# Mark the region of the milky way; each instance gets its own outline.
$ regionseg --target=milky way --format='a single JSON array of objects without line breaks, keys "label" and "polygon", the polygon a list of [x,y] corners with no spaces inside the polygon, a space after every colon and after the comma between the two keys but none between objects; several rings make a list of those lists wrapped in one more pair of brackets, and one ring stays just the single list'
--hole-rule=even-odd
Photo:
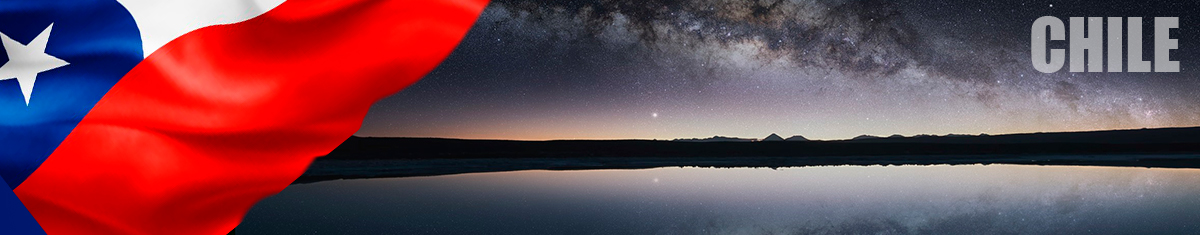
[{"label": "milky way", "polygon": [[[805,1],[801,0],[757,1],[706,0],[696,1],[636,1],[632,0],[554,1],[504,0],[492,2],[457,50],[434,72],[410,88],[375,105],[358,135],[374,136],[425,136],[464,138],[557,139],[672,138],[723,135],[761,137],[773,133],[823,139],[847,138],[862,134],[885,135],[895,134],[1002,133],[1109,129],[1200,125],[1200,80],[1193,71],[1198,61],[1194,32],[1196,3],[1125,1]],[[1040,16],[1075,17],[1137,16],[1142,17],[1180,17],[1181,27],[1172,33],[1181,48],[1172,52],[1172,59],[1181,61],[1182,73],[1042,73],[1033,69],[1030,58],[1030,26]],[[1146,30],[1146,48],[1152,48],[1152,30]],[[1066,43],[1052,41],[1051,48],[1066,48]],[[1150,49],[1143,58],[1153,58]]]}]

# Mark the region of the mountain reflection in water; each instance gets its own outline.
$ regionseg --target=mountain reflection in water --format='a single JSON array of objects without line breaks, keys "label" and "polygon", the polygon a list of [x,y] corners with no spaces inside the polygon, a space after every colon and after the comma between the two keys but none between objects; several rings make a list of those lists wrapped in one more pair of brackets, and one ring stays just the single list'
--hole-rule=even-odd
[{"label": "mountain reflection in water", "polygon": [[332,181],[294,185],[257,205],[238,228],[237,234],[1149,234],[1195,233],[1200,224],[1200,169],[1173,169],[1065,166],[970,165],[940,166],[853,166],[782,168],[661,168],[641,170],[525,171],[400,178]]}]

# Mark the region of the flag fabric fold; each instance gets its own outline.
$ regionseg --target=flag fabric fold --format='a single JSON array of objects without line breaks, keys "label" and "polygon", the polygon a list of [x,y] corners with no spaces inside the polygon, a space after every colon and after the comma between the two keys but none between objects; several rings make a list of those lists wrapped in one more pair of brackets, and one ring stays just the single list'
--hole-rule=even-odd
[{"label": "flag fabric fold", "polygon": [[3,227],[6,234],[22,234],[26,235],[39,234],[46,234],[44,232],[25,208],[9,187],[5,184],[0,186],[0,227]]},{"label": "flag fabric fold", "polygon": [[225,234],[235,227],[248,210],[259,200],[278,192],[302,174],[315,157],[325,155],[357,130],[372,103],[404,88],[428,73],[452,51],[487,4],[487,0],[341,0],[289,0],[264,14],[239,23],[206,27],[182,35],[159,48],[117,81],[39,167],[14,192],[48,234]]}]

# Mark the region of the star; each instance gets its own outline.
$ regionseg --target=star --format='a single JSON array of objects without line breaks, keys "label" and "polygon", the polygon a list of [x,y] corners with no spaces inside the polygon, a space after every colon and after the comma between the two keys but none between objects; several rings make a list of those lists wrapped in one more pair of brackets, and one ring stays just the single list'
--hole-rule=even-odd
[{"label": "star", "polygon": [[0,33],[0,40],[8,55],[9,61],[0,67],[0,81],[11,79],[17,79],[25,99],[26,106],[28,106],[35,82],[38,74],[50,70],[69,65],[69,63],[63,60],[45,53],[49,37],[53,24],[50,24],[46,29],[37,36],[28,44],[22,44],[14,40],[5,34]]}]

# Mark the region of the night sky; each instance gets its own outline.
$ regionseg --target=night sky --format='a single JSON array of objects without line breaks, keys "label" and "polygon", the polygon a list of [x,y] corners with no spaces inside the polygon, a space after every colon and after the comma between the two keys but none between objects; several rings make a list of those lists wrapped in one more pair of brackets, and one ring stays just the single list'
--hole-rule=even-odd
[{"label": "night sky", "polygon": [[[706,137],[716,135],[760,138],[770,134],[803,135],[811,139],[842,139],[859,135],[978,134],[1195,126],[1200,125],[1200,53],[1196,13],[1200,5],[1192,1],[923,1],[808,1],[804,0],[762,1],[703,0],[693,1],[633,0],[554,1],[500,0],[491,3],[464,41],[444,63],[420,82],[374,106],[357,135],[505,139],[665,139]],[[1171,32],[1181,48],[1171,52],[1172,60],[1181,61],[1181,73],[1069,73],[1065,67],[1057,73],[1045,74],[1034,69],[1030,57],[1030,29],[1034,20],[1042,16],[1058,16],[1069,27],[1069,17],[1144,17],[1144,60],[1153,59],[1153,17],[1180,17],[1180,28]],[[1067,42],[1053,42],[1049,48],[1067,49]]]}]

